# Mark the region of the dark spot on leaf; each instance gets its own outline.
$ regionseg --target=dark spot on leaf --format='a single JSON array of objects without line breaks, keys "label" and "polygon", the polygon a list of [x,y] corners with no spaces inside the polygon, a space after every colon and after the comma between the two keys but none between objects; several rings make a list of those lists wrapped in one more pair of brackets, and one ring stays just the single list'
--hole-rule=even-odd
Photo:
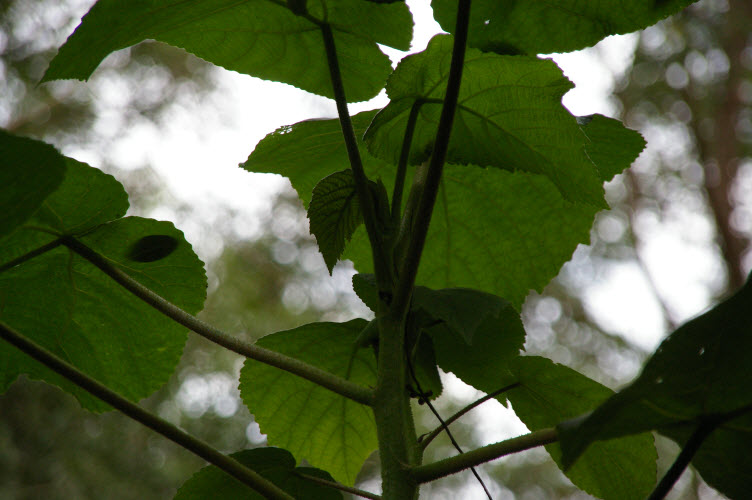
[{"label": "dark spot on leaf", "polygon": [[170,255],[178,246],[178,240],[172,236],[162,235],[149,235],[140,239],[133,245],[128,253],[128,257],[133,260],[139,262],[153,262],[164,258]]}]

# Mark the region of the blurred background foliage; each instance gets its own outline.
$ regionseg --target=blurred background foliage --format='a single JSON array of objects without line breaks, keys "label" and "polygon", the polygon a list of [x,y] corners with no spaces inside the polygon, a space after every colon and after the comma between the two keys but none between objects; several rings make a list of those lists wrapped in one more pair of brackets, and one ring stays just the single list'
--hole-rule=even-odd
[{"label": "blurred background foliage", "polygon": [[[526,349],[572,367],[615,389],[631,380],[657,341],[637,341],[623,328],[605,320],[596,308],[600,284],[620,268],[638,274],[664,333],[738,286],[752,265],[748,249],[752,224],[752,5],[746,0],[703,0],[682,13],[635,36],[634,64],[623,74],[614,74],[611,101],[616,115],[647,138],[650,144],[631,170],[606,186],[612,210],[599,215],[592,231],[592,245],[581,248],[542,294],[531,294],[522,313],[528,333]],[[161,175],[137,154],[124,167],[111,152],[121,147],[125,133],[141,129],[157,133],[169,125],[176,105],[210,102],[223,72],[176,48],[148,42],[110,56],[87,85],[66,81],[36,86],[53,54],[91,4],[91,0],[6,0],[0,2],[0,126],[12,132],[44,139],[68,153],[86,151],[97,159],[94,165],[116,176],[126,187],[132,203],[131,213],[169,219],[186,232],[206,264],[210,292],[201,318],[231,333],[251,339],[316,320],[342,321],[368,312],[350,290],[351,267],[340,264],[330,278],[308,230],[304,212],[291,189],[281,190],[255,218],[253,230],[237,230],[248,221],[232,205],[192,203],[173,195]],[[0,399],[0,499],[168,499],[202,461],[116,412],[97,416],[81,410],[75,400],[54,387],[21,378]],[[191,334],[182,361],[171,381],[142,404],[227,452],[265,444],[265,438],[237,396],[237,379],[242,360]],[[589,498],[571,485],[542,450],[532,450],[478,468],[495,499]],[[453,433],[465,450],[526,431],[509,410],[491,401],[452,425]],[[486,498],[476,480],[468,472],[423,487],[425,498]],[[481,395],[447,374],[444,394],[435,405],[446,417]],[[719,498],[696,474],[687,473],[670,498]],[[655,258],[658,248],[696,263],[683,281],[670,273],[672,262]],[[373,456],[362,472],[363,488],[378,489],[377,459]],[[667,468],[678,449],[661,437],[659,474]],[[447,439],[440,438],[428,449],[427,460],[454,453]],[[420,433],[438,425],[424,407],[415,406]],[[609,57],[597,46],[590,51],[597,57]]]}]

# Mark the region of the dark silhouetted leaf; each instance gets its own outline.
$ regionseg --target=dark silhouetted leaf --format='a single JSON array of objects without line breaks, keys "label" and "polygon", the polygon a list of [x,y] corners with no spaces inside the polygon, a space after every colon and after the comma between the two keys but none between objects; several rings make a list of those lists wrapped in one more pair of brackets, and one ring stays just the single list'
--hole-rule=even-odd
[{"label": "dark silhouetted leaf", "polygon": [[[609,35],[629,33],[650,26],[689,5],[696,0],[668,0],[657,2],[641,0],[604,0],[596,2],[569,0],[559,0],[552,2],[541,0],[474,0],[470,16],[468,45],[487,51],[493,51],[505,54],[525,54],[532,55],[575,51],[593,45]],[[453,32],[455,28],[457,3],[451,0],[432,0],[432,6],[435,18],[446,32]]]},{"label": "dark silhouetted leaf", "polygon": [[476,331],[488,316],[498,318],[502,309],[509,306],[508,302],[496,296],[475,290],[461,288],[434,290],[419,286],[414,291],[413,296],[412,309],[424,311],[430,318],[430,322],[439,321],[444,322],[448,328],[452,329],[470,344]]},{"label": "dark silhouetted leaf", "polygon": [[53,192],[62,181],[65,173],[65,162],[63,157],[51,146],[40,141],[14,136],[0,129],[0,238],[11,232],[18,226],[25,222],[38,208],[49,194]]},{"label": "dark silhouetted leaf", "polygon": [[171,236],[165,235],[149,235],[140,239],[133,244],[128,255],[133,260],[139,262],[152,262],[163,259],[172,253],[176,249],[179,244],[178,240]]},{"label": "dark silhouetted leaf", "polygon": [[[710,421],[725,421],[706,441],[710,446],[708,453],[701,447],[696,459],[697,469],[724,493],[741,492],[739,480],[752,477],[752,469],[745,460],[733,465],[726,461],[722,462],[727,469],[721,470],[712,457],[725,453],[735,457],[733,448],[752,439],[749,414],[752,409],[752,373],[748,356],[752,349],[752,282],[748,279],[747,283],[735,294],[702,315],[682,325],[664,341],[632,384],[610,398],[589,415],[560,425],[560,432],[565,464],[570,467],[593,442],[653,430],[657,430],[683,443],[694,430]],[[730,478],[727,482],[720,479],[726,474]]]},{"label": "dark silhouetted leaf", "polygon": [[[287,450],[271,447],[246,450],[230,455],[244,465],[258,473],[297,499],[314,500],[342,500],[342,493],[335,489],[315,483],[298,476],[302,474],[330,481],[334,480],[327,472],[309,467],[296,467],[295,458]],[[205,500],[213,498],[228,500],[262,500],[264,497],[233,478],[217,467],[210,465],[201,469],[180,487],[173,500]]]}]

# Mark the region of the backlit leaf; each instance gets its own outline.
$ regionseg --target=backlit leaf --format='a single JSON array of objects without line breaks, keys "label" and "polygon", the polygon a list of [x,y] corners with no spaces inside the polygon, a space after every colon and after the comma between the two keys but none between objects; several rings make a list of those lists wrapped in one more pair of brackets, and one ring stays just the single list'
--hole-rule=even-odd
[{"label": "backlit leaf", "polygon": [[377,43],[407,51],[411,39],[412,21],[407,7],[402,3],[380,5],[360,0],[330,0],[306,3],[308,16],[298,16],[284,3],[256,0],[197,0],[189,2],[178,0],[101,0],[93,6],[50,64],[43,81],[74,78],[86,80],[109,53],[152,39],[185,49],[201,58],[224,68],[268,80],[284,82],[316,94],[334,97],[320,24],[327,23],[332,29],[347,97],[352,102],[366,100],[378,94],[391,70],[390,60],[379,49]]},{"label": "backlit leaf", "polygon": [[[63,245],[24,261],[24,256],[65,236],[74,236],[141,283],[189,312],[195,313],[201,309],[205,295],[206,283],[202,264],[182,235],[171,223],[133,217],[120,219],[128,207],[127,197],[121,185],[112,177],[82,163],[61,157],[67,166],[65,179],[25,224],[5,238],[0,246],[0,267],[14,260],[18,264],[0,272],[0,317],[11,326],[114,390],[133,400],[144,398],[166,382],[181,356],[187,331],[128,292],[93,265]],[[4,343],[0,348],[0,390],[4,390],[21,373],[59,385],[77,396],[84,407],[99,411],[107,409],[106,405]],[[157,261],[132,259],[132,249],[148,235],[160,235],[175,243],[175,249]]]},{"label": "backlit leaf", "polygon": [[[252,360],[247,360],[241,372],[240,383],[241,396],[271,444],[289,449],[295,456],[330,472],[335,479],[352,486],[363,462],[378,447],[374,418],[370,408],[347,399],[302,378]],[[373,353],[364,349],[353,353],[353,344],[358,335],[367,326],[367,320],[358,319],[343,323],[315,323],[266,336],[257,342],[259,346],[289,355],[337,375],[346,377],[350,366],[349,380],[368,386],[375,386],[376,368]]]}]

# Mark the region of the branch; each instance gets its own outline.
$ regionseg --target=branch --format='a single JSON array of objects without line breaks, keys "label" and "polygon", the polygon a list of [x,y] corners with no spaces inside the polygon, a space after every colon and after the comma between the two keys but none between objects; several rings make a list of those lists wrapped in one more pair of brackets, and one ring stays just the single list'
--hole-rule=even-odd
[{"label": "branch", "polygon": [[704,441],[717,426],[718,422],[701,423],[688,439],[677,458],[650,495],[647,500],[660,500],[664,498],[673,487]]},{"label": "branch", "polygon": [[548,428],[479,448],[462,454],[429,464],[414,467],[411,471],[413,478],[419,483],[429,482],[461,471],[474,466],[514,453],[555,442],[558,438],[555,428]]},{"label": "branch", "polygon": [[306,480],[346,492],[354,495],[373,500],[382,500],[381,496],[356,488],[348,486],[321,478],[309,475],[296,471],[292,472],[297,476]]},{"label": "branch", "polygon": [[[460,454],[464,453],[461,447],[452,434],[448,427],[448,425],[435,408],[428,397],[424,397],[421,395],[425,394],[416,376],[411,362],[410,361],[410,355],[408,355],[406,359],[410,374],[416,386],[418,393],[421,394],[419,401],[426,404],[434,415],[440,422],[440,428],[444,429],[451,443]],[[492,496],[483,480],[473,466],[470,470],[483,489],[488,499],[493,500]]]},{"label": "branch", "polygon": [[480,398],[461,409],[447,419],[438,427],[425,436],[420,442],[420,443],[424,450],[442,431],[465,414],[485,402],[505,392],[513,389],[520,385],[519,381],[501,388]]},{"label": "branch", "polygon": [[392,305],[395,316],[400,317],[407,312],[430,222],[440,184],[454,117],[457,105],[465,56],[471,0],[459,0],[452,56],[444,101],[434,144],[434,148],[428,169],[426,181],[419,203],[412,235],[408,247],[407,254],[400,269],[399,278]]},{"label": "branch", "polygon": [[364,170],[357,142],[350,117],[339,65],[334,38],[329,24],[323,23],[319,25],[322,33],[332,85],[340,123],[354,179],[356,192],[358,197],[373,256],[375,274],[380,292],[391,292],[392,286],[392,280],[391,259],[384,248],[382,230],[378,227],[376,209],[368,185],[368,180]]},{"label": "branch", "polygon": [[271,482],[232,458],[223,454],[208,444],[188,434],[172,424],[143,409],[82,372],[70,364],[0,321],[0,337],[39,362],[118,410],[216,466],[269,499],[292,500],[293,498]]},{"label": "branch", "polygon": [[294,358],[243,341],[207,324],[173,304],[143,285],[109,262],[106,258],[72,237],[63,237],[63,244],[90,262],[137,297],[175,321],[207,339],[245,357],[259,361],[301,377],[340,395],[359,403],[371,406],[373,397],[373,391]]}]

